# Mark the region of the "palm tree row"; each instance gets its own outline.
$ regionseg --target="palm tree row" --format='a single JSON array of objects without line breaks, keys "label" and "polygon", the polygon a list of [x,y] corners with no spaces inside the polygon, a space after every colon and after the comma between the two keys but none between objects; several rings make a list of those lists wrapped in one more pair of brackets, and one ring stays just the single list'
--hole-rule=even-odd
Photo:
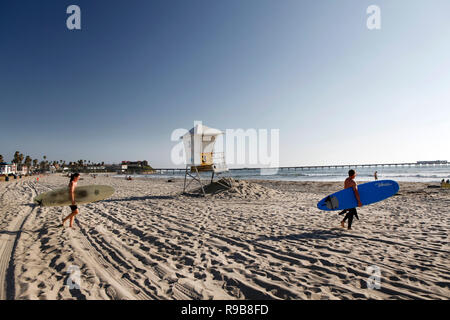
[{"label": "palm tree row", "polygon": [[[43,159],[40,163],[38,159],[33,159],[29,156],[24,157],[24,155],[18,151],[16,151],[13,158],[11,162],[15,164],[19,168],[26,166],[29,174],[31,170],[32,171],[45,171],[50,170],[50,166],[51,167],[58,171],[67,168],[71,170],[81,170],[85,171],[89,167],[94,166],[92,167],[104,166],[105,162],[97,163],[92,162],[89,160],[79,160],[74,162],[70,162],[67,164],[65,160],[53,161],[47,161],[47,156],[44,154]],[[4,162],[4,157],[0,154],[0,163]]]}]

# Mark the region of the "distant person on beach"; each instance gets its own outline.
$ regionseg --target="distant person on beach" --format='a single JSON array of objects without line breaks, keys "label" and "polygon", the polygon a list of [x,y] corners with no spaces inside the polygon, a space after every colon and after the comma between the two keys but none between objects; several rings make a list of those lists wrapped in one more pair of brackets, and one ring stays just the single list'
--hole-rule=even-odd
[{"label": "distant person on beach", "polygon": [[72,205],[70,205],[70,208],[72,212],[67,217],[63,219],[62,224],[63,228],[65,223],[65,222],[70,219],[70,225],[69,225],[72,229],[73,225],[74,218],[79,212],[78,208],[75,202],[75,191],[80,175],[79,173],[73,173],[70,178],[69,186],[69,190],[71,199]]},{"label": "distant person on beach", "polygon": [[[362,205],[356,183],[354,180],[356,176],[356,172],[352,169],[348,171],[349,177],[345,180],[344,185],[344,189],[351,188],[353,188],[354,193],[358,203],[358,207],[361,207]],[[347,209],[340,212],[339,215],[346,213],[346,214],[344,218],[341,222],[341,227],[345,228],[345,222],[348,218],[348,230],[351,230],[351,226],[353,221],[353,217],[356,217],[359,221],[359,217],[358,217],[356,208],[350,208],[352,209]]]},{"label": "distant person on beach", "polygon": [[374,179],[377,180],[378,180],[378,178],[377,171],[375,171],[374,175]]}]

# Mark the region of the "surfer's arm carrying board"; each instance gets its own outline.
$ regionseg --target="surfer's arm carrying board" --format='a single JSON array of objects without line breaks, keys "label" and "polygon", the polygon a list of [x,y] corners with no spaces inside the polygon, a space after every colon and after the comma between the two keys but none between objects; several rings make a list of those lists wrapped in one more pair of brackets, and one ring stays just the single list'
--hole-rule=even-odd
[{"label": "surfer's arm carrying board", "polygon": [[356,183],[355,183],[353,187],[352,186],[355,196],[355,197],[358,203],[358,207],[362,207],[362,202],[361,204],[360,196]]}]

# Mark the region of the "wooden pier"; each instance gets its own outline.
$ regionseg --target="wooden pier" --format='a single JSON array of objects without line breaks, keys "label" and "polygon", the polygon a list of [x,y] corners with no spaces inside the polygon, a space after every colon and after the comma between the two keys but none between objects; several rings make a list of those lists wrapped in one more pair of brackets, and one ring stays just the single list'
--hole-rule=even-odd
[{"label": "wooden pier", "polygon": [[[423,164],[419,163],[392,163],[370,164],[360,164],[332,165],[310,166],[284,166],[276,168],[236,168],[230,169],[231,172],[235,171],[250,170],[273,169],[277,169],[281,171],[298,170],[328,169],[359,168],[372,168],[395,167],[443,167],[450,166],[450,162],[442,162],[440,163],[427,163]],[[169,174],[184,173],[186,169],[184,168],[155,168],[154,171],[158,174]]]}]

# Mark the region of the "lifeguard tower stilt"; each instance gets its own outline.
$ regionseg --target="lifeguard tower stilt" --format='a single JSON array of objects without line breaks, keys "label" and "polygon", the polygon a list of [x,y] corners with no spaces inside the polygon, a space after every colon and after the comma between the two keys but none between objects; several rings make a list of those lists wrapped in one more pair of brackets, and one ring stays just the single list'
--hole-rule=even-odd
[{"label": "lifeguard tower stilt", "polygon": [[215,152],[214,147],[217,137],[224,134],[223,132],[217,129],[211,128],[196,122],[194,127],[182,137],[186,153],[186,169],[185,173],[183,193],[185,193],[190,184],[194,181],[198,182],[204,196],[206,195],[200,172],[211,172],[211,178],[210,183],[212,183],[215,175],[228,171],[225,161],[225,157],[223,152]]}]

